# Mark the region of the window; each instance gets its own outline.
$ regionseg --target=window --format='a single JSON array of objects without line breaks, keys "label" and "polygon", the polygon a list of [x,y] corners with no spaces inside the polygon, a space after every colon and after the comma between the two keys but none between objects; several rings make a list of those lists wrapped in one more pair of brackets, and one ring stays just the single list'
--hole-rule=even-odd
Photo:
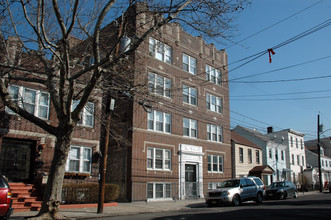
[{"label": "window", "polygon": [[163,199],[172,198],[171,193],[171,184],[169,183],[147,183],[147,199]]},{"label": "window", "polygon": [[[77,123],[80,125],[93,127],[94,125],[94,103],[90,102],[88,102],[85,106],[80,115],[80,121]],[[76,108],[79,103],[79,101],[75,100],[73,100],[72,107],[72,111]]]},{"label": "window", "polygon": [[185,54],[183,54],[183,69],[188,72],[195,75],[196,73],[196,59],[192,57]]},{"label": "window", "polygon": [[294,154],[291,155],[292,159],[292,165],[296,164],[295,163],[294,159],[295,160]]},{"label": "window", "polygon": [[305,166],[305,159],[303,155],[302,158],[302,165]]},{"label": "window", "polygon": [[252,150],[250,149],[248,149],[248,163],[252,163]]},{"label": "window", "polygon": [[197,105],[197,90],[194,88],[184,85],[183,86],[183,102],[186,103],[193,105]]},{"label": "window", "polygon": [[149,112],[148,115],[148,129],[150,130],[162,132],[167,133],[171,133],[171,115],[169,114],[152,110],[154,111]]},{"label": "window", "polygon": [[[9,93],[13,101],[17,102],[17,104],[31,114],[35,115],[37,117],[45,119],[49,119],[49,114],[50,98],[49,93],[44,92],[27,88],[21,86],[9,85]],[[14,112],[8,108],[7,112],[11,114],[14,114]]]},{"label": "window", "polygon": [[157,148],[147,148],[147,167],[148,169],[159,170],[171,170],[171,150],[167,149]]},{"label": "window", "polygon": [[192,119],[184,118],[183,119],[183,134],[184,136],[197,138],[197,121]]},{"label": "window", "polygon": [[209,124],[207,124],[207,140],[218,142],[223,142],[223,128],[220,126],[213,125]]},{"label": "window", "polygon": [[222,112],[222,98],[217,97],[209,94],[207,92],[206,97],[207,109],[211,111],[216,112],[221,114]]},{"label": "window", "polygon": [[297,165],[300,165],[300,155],[297,155]]},{"label": "window", "polygon": [[260,154],[259,150],[256,150],[256,163],[259,164],[260,162]]},{"label": "window", "polygon": [[299,142],[298,143],[298,138],[296,138],[296,148],[298,148]]},{"label": "window", "polygon": [[291,144],[290,142],[292,148],[293,146],[293,137],[290,137],[290,140]]},{"label": "window", "polygon": [[244,162],[244,154],[243,156],[244,152],[243,154],[243,148],[239,148],[239,162],[242,163]]},{"label": "window", "polygon": [[272,149],[269,149],[269,158],[273,159],[272,158]]},{"label": "window", "polygon": [[300,139],[300,144],[302,150],[303,148],[303,141],[304,140]]},{"label": "window", "polygon": [[278,151],[279,150],[275,149],[275,158],[278,162]]},{"label": "window", "polygon": [[155,39],[151,38],[149,40],[149,49],[150,55],[161,61],[171,64],[172,60],[172,48],[169,46]]},{"label": "window", "polygon": [[221,85],[222,85],[222,82],[221,71],[216,69],[215,68],[208,65],[206,65],[206,80],[207,80],[216,84]]},{"label": "window", "polygon": [[148,76],[148,86],[149,92],[166,97],[171,98],[171,91],[172,83],[171,79],[166,78],[153,73],[149,73]]},{"label": "window", "polygon": [[284,151],[282,149],[281,154],[281,160],[284,161]]},{"label": "window", "polygon": [[219,172],[219,173],[223,172],[223,156],[215,155],[208,155],[208,171],[211,172]]},{"label": "window", "polygon": [[71,146],[68,158],[67,160],[66,169],[67,172],[86,173],[90,173],[91,171],[92,147],[75,146]]}]

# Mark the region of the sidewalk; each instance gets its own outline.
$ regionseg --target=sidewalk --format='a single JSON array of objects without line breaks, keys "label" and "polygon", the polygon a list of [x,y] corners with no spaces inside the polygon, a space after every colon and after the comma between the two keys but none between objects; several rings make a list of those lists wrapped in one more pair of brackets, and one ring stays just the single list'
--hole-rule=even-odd
[{"label": "sidewalk", "polygon": [[[142,202],[124,203],[120,203],[116,206],[104,207],[102,214],[97,214],[97,208],[85,208],[63,209],[61,211],[62,215],[70,219],[82,219],[86,218],[90,219],[95,218],[95,219],[105,217],[126,215],[130,215],[146,213],[159,212],[164,212],[177,210],[190,209],[193,207],[205,206],[205,199],[192,199],[190,200],[177,200],[153,202]],[[16,219],[14,220],[22,219],[36,215],[39,212],[35,211],[31,211],[29,212],[14,212],[10,219]]]},{"label": "sidewalk", "polygon": [[[101,214],[97,214],[97,207],[87,208],[77,208],[61,209],[62,215],[70,219],[95,219],[105,217],[141,214],[145,213],[162,212],[172,211],[179,210],[189,210],[195,207],[201,207],[205,206],[205,199],[190,199],[186,200],[175,200],[167,201],[145,202],[119,203],[117,206],[104,206],[103,213]],[[35,211],[29,212],[14,212],[10,219],[21,220],[35,215],[39,212]],[[310,191],[305,193],[299,192],[298,194],[299,198],[301,196],[308,195],[314,193],[319,193],[319,191]]]}]

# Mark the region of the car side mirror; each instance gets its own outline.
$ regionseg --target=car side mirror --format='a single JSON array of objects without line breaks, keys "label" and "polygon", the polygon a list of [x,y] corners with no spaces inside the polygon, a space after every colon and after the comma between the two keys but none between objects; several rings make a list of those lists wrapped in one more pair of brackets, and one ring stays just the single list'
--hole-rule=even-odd
[{"label": "car side mirror", "polygon": [[243,188],[243,184],[240,184],[240,188]]},{"label": "car side mirror", "polygon": [[288,185],[285,187],[288,188],[290,186]]}]

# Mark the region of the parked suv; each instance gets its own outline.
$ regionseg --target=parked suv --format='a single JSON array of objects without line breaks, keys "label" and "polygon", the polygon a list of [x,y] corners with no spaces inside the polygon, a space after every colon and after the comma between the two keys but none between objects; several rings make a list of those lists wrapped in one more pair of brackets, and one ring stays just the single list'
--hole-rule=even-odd
[{"label": "parked suv", "polygon": [[13,211],[12,204],[11,195],[11,191],[7,181],[1,174],[0,176],[0,219],[4,219],[9,218]]},{"label": "parked suv", "polygon": [[252,200],[257,202],[255,203],[262,203],[265,192],[265,187],[263,183],[260,178],[256,177],[242,177],[244,178],[230,179],[225,181],[216,189],[208,191],[205,199],[208,206],[214,205],[225,204],[232,204],[238,206],[241,202],[246,201],[250,201]]}]

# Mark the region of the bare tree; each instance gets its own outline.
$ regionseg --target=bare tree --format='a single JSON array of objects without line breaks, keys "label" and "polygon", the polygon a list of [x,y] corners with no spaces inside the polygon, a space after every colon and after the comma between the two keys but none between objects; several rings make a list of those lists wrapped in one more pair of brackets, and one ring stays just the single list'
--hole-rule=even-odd
[{"label": "bare tree", "polygon": [[[119,1],[111,0],[90,1],[68,0],[59,1],[55,0],[1,0],[0,22],[1,26],[0,48],[2,53],[0,63],[1,72],[0,95],[3,104],[17,114],[38,126],[56,138],[55,150],[41,209],[37,217],[44,219],[57,219],[62,218],[59,212],[59,207],[66,162],[74,130],[80,119],[80,113],[90,98],[102,84],[102,80],[122,75],[111,75],[112,69],[117,67],[123,58],[135,52],[148,36],[170,22],[178,21],[190,34],[202,35],[207,39],[217,40],[228,37],[230,32],[231,22],[237,12],[241,11],[247,4],[246,0],[190,0],[154,1],[123,0]],[[48,91],[57,116],[57,123],[50,123],[32,114],[9,95],[8,84],[21,81],[35,84]],[[130,11],[138,2],[144,5],[145,10],[140,10],[139,13],[148,13],[150,19],[145,19],[145,23],[140,25],[148,28],[140,29],[131,41],[130,47],[125,50],[118,50],[121,39],[126,36],[131,27],[129,21],[133,16],[138,17]],[[114,43],[107,45],[107,51],[101,49],[106,45],[99,39],[104,27],[110,22],[114,23],[108,33],[114,35]],[[114,84],[112,90],[132,91],[134,84],[126,83],[126,88],[117,88]],[[78,64],[82,62],[87,58],[92,59],[94,62],[85,62],[84,68],[77,68]],[[7,42],[13,35],[16,39],[14,47]],[[72,100],[79,100],[78,105],[72,110]]]}]

